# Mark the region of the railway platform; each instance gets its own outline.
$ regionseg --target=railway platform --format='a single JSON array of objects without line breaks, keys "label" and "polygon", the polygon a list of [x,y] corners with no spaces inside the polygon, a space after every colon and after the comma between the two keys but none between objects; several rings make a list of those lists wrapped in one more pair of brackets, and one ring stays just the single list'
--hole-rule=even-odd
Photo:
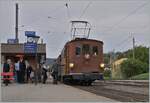
[{"label": "railway platform", "polygon": [[44,84],[36,84],[38,85],[32,84],[18,84],[14,83],[7,86],[2,85],[1,90],[1,101],[4,102],[105,102],[103,101],[111,102],[115,102],[115,100],[111,99],[101,96],[99,96],[95,94],[85,91],[75,88],[71,86],[66,85],[59,83],[58,85],[50,84],[52,83]]}]

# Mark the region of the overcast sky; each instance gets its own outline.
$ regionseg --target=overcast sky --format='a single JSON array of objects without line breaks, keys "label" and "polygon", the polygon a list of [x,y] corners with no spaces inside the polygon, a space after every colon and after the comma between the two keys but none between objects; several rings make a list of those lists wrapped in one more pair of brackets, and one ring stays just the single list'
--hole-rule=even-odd
[{"label": "overcast sky", "polygon": [[[24,32],[28,30],[36,31],[37,35],[44,39],[44,41],[47,45],[46,50],[47,48],[47,57],[54,58],[58,56],[62,49],[64,45],[67,41],[71,40],[70,31],[70,20],[86,20],[92,25],[92,29],[89,38],[94,39],[100,40],[104,42],[104,52],[108,52],[113,50],[118,51],[123,51],[128,49],[132,47],[132,40],[131,33],[135,37],[136,45],[150,46],[150,1],[148,0],[90,0],[81,0],[83,1],[77,0],[0,0],[0,42],[7,42],[7,38],[15,38],[15,3],[18,2],[19,4],[19,38],[21,43],[25,42],[26,38]],[[68,10],[65,4],[67,3],[68,5]]]}]

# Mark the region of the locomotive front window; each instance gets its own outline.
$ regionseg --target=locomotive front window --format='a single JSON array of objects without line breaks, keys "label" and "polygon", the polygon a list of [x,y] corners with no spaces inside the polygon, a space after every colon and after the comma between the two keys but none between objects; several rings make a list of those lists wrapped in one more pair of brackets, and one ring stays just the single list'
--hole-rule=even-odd
[{"label": "locomotive front window", "polygon": [[95,46],[92,48],[92,51],[93,55],[96,55],[94,56],[98,55],[98,48],[99,47]]},{"label": "locomotive front window", "polygon": [[76,47],[76,55],[80,55],[81,53],[81,48],[80,47]]},{"label": "locomotive front window", "polygon": [[84,54],[89,54],[90,52],[90,46],[88,44],[84,44],[82,48],[83,55]]}]

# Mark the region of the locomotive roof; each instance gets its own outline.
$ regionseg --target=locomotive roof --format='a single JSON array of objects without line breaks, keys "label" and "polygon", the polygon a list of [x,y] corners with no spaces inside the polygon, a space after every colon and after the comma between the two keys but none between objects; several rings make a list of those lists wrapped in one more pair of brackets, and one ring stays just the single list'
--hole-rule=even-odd
[{"label": "locomotive roof", "polygon": [[77,38],[68,42],[67,43],[75,42],[80,41],[90,41],[99,42],[103,44],[103,42],[98,40],[92,39],[81,38]]}]

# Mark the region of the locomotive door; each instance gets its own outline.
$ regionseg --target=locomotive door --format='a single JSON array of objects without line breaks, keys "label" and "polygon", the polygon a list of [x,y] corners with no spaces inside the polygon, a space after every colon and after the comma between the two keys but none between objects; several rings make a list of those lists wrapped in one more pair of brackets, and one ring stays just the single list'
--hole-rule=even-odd
[{"label": "locomotive door", "polygon": [[66,48],[66,63],[65,74],[69,74],[69,46],[67,44],[65,50]]}]

